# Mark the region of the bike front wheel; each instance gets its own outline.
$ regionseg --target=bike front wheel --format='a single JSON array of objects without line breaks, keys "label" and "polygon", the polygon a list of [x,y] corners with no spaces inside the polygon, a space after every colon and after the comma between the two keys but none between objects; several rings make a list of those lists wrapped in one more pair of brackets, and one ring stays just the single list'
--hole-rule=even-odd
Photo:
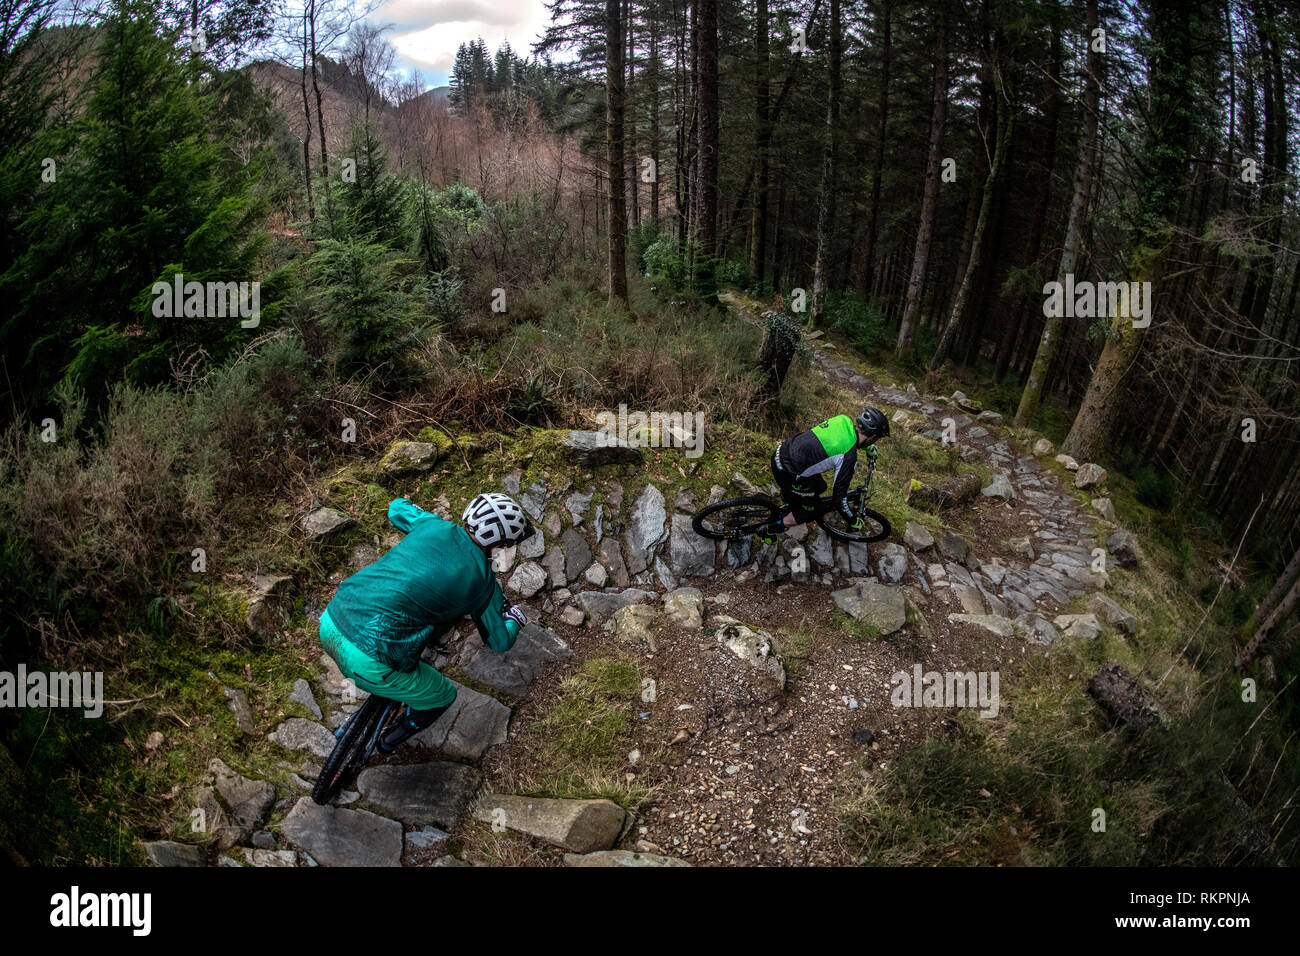
[{"label": "bike front wheel", "polygon": [[842,541],[858,543],[869,543],[878,541],[888,537],[892,529],[889,520],[881,514],[863,505],[864,496],[860,489],[849,493],[848,500],[864,523],[861,529],[854,529],[842,513],[836,509],[831,509],[818,516],[817,523],[832,537]]},{"label": "bike front wheel", "polygon": [[692,516],[692,525],[698,535],[716,540],[730,540],[745,537],[754,533],[782,517],[782,511],[770,497],[763,495],[756,495],[739,498],[727,499],[701,509]]},{"label": "bike front wheel", "polygon": [[343,785],[364,763],[372,740],[387,712],[388,701],[372,694],[349,719],[342,735],[327,759],[312,791],[312,799],[319,805],[326,805],[336,795]]}]

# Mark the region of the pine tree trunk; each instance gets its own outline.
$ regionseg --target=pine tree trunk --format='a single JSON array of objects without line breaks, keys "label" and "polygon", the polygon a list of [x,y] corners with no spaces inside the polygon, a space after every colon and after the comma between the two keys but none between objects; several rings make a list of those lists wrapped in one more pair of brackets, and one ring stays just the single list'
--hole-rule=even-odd
[{"label": "pine tree trunk", "polygon": [[[1057,280],[1064,283],[1066,274],[1074,272],[1083,224],[1083,218],[1090,192],[1099,121],[1099,87],[1102,64],[1101,54],[1092,48],[1092,32],[1098,25],[1098,0],[1087,0],[1085,38],[1089,45],[1083,102],[1084,129],[1075,170],[1074,188]],[[1048,316],[1014,419],[1016,427],[1026,427],[1036,412],[1042,397],[1047,376],[1060,342],[1063,318]]]},{"label": "pine tree trunk", "polygon": [[[1058,91],[1062,57],[1061,30],[1055,18],[1053,22],[1050,61],[1050,75],[1054,84],[1045,117],[1047,129],[1040,161],[1040,175],[1031,222],[1031,230],[1026,252],[1026,259],[1040,279],[1042,270],[1039,264],[1046,214],[1050,197],[1058,128],[1061,110],[1061,97]],[[1032,328],[1031,303],[1037,301],[1037,290],[1030,292],[1021,291],[1016,295],[1010,310],[997,356],[995,370],[995,381],[1001,384],[1009,371],[1017,344],[1027,328]]]},{"label": "pine tree trunk", "polygon": [[1235,662],[1238,670],[1244,669],[1252,663],[1259,651],[1279,624],[1283,623],[1300,602],[1300,577],[1297,577],[1292,583],[1284,596],[1260,625],[1249,642],[1238,654]]},{"label": "pine tree trunk", "polygon": [[826,141],[823,153],[822,175],[818,210],[817,237],[811,307],[808,326],[815,328],[823,322],[825,311],[826,284],[835,198],[840,100],[840,61],[841,35],[840,0],[831,0],[830,7],[828,97],[826,120]]},{"label": "pine tree trunk", "polygon": [[330,191],[328,156],[323,115],[323,99],[318,78],[317,62],[318,56],[316,36],[316,7],[315,0],[309,0],[310,17],[309,15],[311,53],[310,58],[311,75],[317,110],[317,121],[320,145],[322,176],[325,186],[327,198]]},{"label": "pine tree trunk", "polygon": [[627,147],[626,151],[628,203],[631,215],[631,225],[634,230],[640,226],[640,199],[638,165],[634,36],[634,26],[631,14],[631,0],[625,0],[623,13],[626,36],[626,72],[624,117]]},{"label": "pine tree trunk", "polygon": [[[892,33],[891,28],[892,0],[884,0],[881,13],[880,45],[882,59],[881,86],[877,116],[876,145],[872,168],[872,182],[869,217],[861,255],[855,266],[854,284],[859,291],[866,294],[872,291],[868,286],[875,258],[888,116]],[[946,56],[944,56],[944,69],[946,74]],[[941,36],[941,43],[947,37]],[[931,156],[931,166],[935,162]]]},{"label": "pine tree trunk", "polygon": [[695,0],[693,11],[697,37],[696,116],[698,131],[694,204],[697,212],[693,222],[696,245],[696,285],[706,301],[714,301],[717,292],[713,287],[714,259],[717,251],[719,115],[718,84],[718,7],[714,0]]},{"label": "pine tree trunk", "polygon": [[608,230],[609,294],[611,306],[621,303],[626,308],[628,298],[626,267],[626,199],[624,181],[624,78],[621,0],[606,0],[606,130],[608,189]]},{"label": "pine tree trunk", "polygon": [[[1192,71],[1196,69],[1190,23],[1203,19],[1209,0],[1190,5],[1175,0],[1151,0],[1148,22],[1154,51],[1150,68],[1152,112],[1165,119],[1157,134],[1150,137],[1145,149],[1146,162],[1141,187],[1143,225],[1135,238],[1131,281],[1150,282],[1155,290],[1172,244],[1165,227],[1176,218],[1187,173],[1189,151],[1193,135],[1190,98],[1193,94]],[[1062,451],[1082,461],[1094,457],[1118,408],[1122,382],[1142,352],[1146,331],[1133,328],[1132,316],[1117,307],[1108,336]]]},{"label": "pine tree trunk", "polygon": [[302,64],[300,78],[302,99],[304,110],[303,152],[306,193],[309,220],[315,221],[315,212],[310,155],[311,133],[311,115],[307,87],[308,65],[308,42],[305,10],[304,13],[304,31],[302,53]]},{"label": "pine tree trunk", "polygon": [[931,117],[926,172],[920,218],[903,312],[896,347],[900,357],[911,347],[931,248],[941,170],[943,136],[948,94],[947,22],[941,7],[937,29],[938,35],[936,47]]},{"label": "pine tree trunk", "polygon": [[751,218],[749,270],[754,281],[761,287],[766,269],[766,249],[769,177],[769,147],[771,132],[768,120],[769,96],[769,29],[768,0],[757,0],[755,29],[755,160],[757,165],[754,201]]},{"label": "pine tree trunk", "polygon": [[[971,290],[983,261],[985,235],[992,212],[992,205],[998,182],[1007,157],[1014,127],[1014,107],[1008,100],[1005,90],[999,88],[996,92],[998,131],[994,155],[984,187],[980,211],[977,221],[969,260],[947,324],[935,353],[929,364],[930,369],[937,370],[947,358],[956,341],[958,331],[963,328]],[[1004,86],[1009,80],[1004,76]]]}]

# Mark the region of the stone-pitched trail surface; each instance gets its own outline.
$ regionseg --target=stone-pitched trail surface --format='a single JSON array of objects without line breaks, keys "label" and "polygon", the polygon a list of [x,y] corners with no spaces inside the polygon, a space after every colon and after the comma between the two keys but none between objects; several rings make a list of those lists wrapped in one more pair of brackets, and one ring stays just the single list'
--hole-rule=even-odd
[{"label": "stone-pitched trail surface", "polygon": [[[360,702],[329,657],[320,655],[320,701],[303,680],[291,697],[315,718],[289,717],[269,736],[288,756],[297,793],[273,792],[269,782],[247,780],[217,760],[202,798],[218,831],[217,858],[168,840],[145,846],[158,865],[467,865],[445,851],[452,834],[471,819],[551,845],[566,865],[681,865],[685,863],[851,863],[837,821],[834,798],[846,774],[869,775],[953,712],[891,707],[890,676],[922,663],[928,669],[1017,671],[1017,659],[1067,636],[1094,637],[1104,625],[1130,629],[1133,616],[1107,596],[1093,592],[1088,614],[1060,615],[1066,603],[1108,585],[1108,575],[1092,571],[1102,518],[1082,513],[1055,473],[1001,435],[1001,421],[958,395],[951,402],[878,384],[818,348],[816,366],[862,399],[893,412],[897,425],[942,441],[946,418],[955,426],[961,459],[991,464],[996,478],[959,518],[972,526],[967,537],[910,523],[874,547],[833,542],[816,526],[795,528],[778,544],[710,542],[694,534],[688,515],[706,502],[652,481],[626,494],[621,483],[587,472],[583,484],[530,481],[517,469],[502,482],[541,526],[533,541],[493,558],[509,600],[529,607],[531,621],[509,654],[492,654],[467,625],[424,653],[436,667],[451,667],[497,697],[461,685],[454,708],[389,759],[378,758],[328,808],[315,805],[308,794],[338,727]],[[618,650],[639,654],[661,692],[640,716],[641,745],[628,756],[628,775],[657,793],[634,817],[608,800],[552,800],[493,791],[529,753],[511,730],[512,708],[550,699],[560,678],[574,667],[577,658]],[[642,455],[637,449],[603,447],[588,433],[574,433],[568,444],[574,477],[607,464],[634,465]],[[854,641],[835,622],[838,609],[881,635],[906,634],[909,642]],[[790,677],[785,636],[803,629],[812,632],[815,649]],[[731,488],[712,487],[710,501],[752,490],[751,477],[736,473]],[[891,481],[904,478],[884,443],[881,465]],[[338,519],[318,515],[302,526],[332,534]],[[273,806],[287,811],[275,833],[260,828]],[[354,551],[355,567],[379,558],[370,547]],[[239,693],[228,691],[232,712],[241,713]]]}]

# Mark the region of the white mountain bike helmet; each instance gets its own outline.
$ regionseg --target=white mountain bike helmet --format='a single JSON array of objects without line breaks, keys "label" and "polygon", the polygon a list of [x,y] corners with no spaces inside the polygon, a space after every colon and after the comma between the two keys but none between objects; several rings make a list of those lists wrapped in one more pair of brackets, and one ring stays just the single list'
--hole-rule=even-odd
[{"label": "white mountain bike helmet", "polygon": [[488,547],[512,544],[527,538],[534,530],[522,509],[513,499],[502,493],[486,493],[478,495],[470,501],[463,513],[462,518],[467,531],[481,546]]}]

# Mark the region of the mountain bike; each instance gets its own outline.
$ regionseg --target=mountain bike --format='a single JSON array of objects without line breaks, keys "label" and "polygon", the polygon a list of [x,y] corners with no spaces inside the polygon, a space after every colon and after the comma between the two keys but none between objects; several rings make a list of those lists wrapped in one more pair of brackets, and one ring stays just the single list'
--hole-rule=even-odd
[{"label": "mountain bike", "polygon": [[333,734],[338,741],[325,763],[312,791],[312,798],[319,805],[326,805],[341,789],[342,785],[363,769],[375,750],[381,737],[406,717],[407,705],[371,694],[363,703]]},{"label": "mountain bike", "polygon": [[[717,540],[737,539],[756,533],[765,526],[780,520],[792,512],[793,506],[762,493],[748,496],[723,500],[697,511],[692,517],[693,529],[702,536]],[[863,485],[848,492],[846,498],[856,518],[861,520],[863,526],[857,530],[828,496],[818,497],[804,507],[813,511],[812,519],[832,537],[847,542],[869,543],[884,539],[892,533],[888,518],[864,505],[875,466],[874,457],[867,457],[868,473]]]}]

